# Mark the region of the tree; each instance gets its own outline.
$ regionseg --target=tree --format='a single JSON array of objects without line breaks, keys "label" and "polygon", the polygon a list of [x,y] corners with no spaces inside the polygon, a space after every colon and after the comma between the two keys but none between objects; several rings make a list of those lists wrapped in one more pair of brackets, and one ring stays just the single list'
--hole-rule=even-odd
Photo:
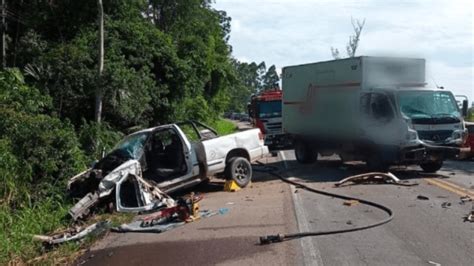
[{"label": "tree", "polygon": [[278,73],[277,74],[275,65],[272,65],[267,71],[264,76],[263,79],[263,89],[265,90],[274,89],[279,87],[279,81],[280,79]]},{"label": "tree", "polygon": [[98,78],[99,84],[96,89],[95,96],[95,120],[97,123],[101,123],[102,109],[102,100],[103,96],[102,87],[102,76],[104,65],[104,16],[102,0],[98,0],[97,5],[98,3],[98,16],[99,32],[98,30],[99,38],[99,51],[98,74]]},{"label": "tree", "polygon": [[262,61],[257,67],[256,73],[257,75],[257,93],[263,90],[264,90],[264,77],[266,73],[266,66],[265,62]]},{"label": "tree", "polygon": [[348,57],[354,57],[356,53],[359,43],[360,39],[360,35],[365,24],[365,17],[362,22],[357,19],[355,19],[351,18],[351,23],[353,27],[354,33],[354,35],[349,36],[349,41],[346,47],[346,49]]},{"label": "tree", "polygon": [[[353,19],[351,16],[351,21],[354,32],[354,34],[349,36],[349,40],[347,45],[346,46],[347,57],[354,57],[356,53],[359,44],[360,38],[361,33],[365,24],[365,18],[361,21],[357,19]],[[331,54],[334,59],[340,59],[340,53],[338,49],[333,47],[331,47]]]}]

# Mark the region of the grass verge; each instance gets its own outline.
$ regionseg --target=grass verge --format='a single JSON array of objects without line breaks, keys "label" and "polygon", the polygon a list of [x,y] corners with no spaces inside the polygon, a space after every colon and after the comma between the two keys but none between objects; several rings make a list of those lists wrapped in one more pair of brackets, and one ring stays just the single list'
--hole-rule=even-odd
[{"label": "grass verge", "polygon": [[233,133],[237,131],[238,129],[236,125],[233,122],[226,119],[219,119],[214,122],[210,125],[220,134],[218,135],[225,135]]},{"label": "grass verge", "polygon": [[[32,240],[33,234],[47,234],[65,229],[69,224],[67,220],[61,217],[65,217],[70,206],[61,204],[60,201],[50,199],[36,204],[30,208],[26,207],[16,211],[13,211],[9,208],[5,206],[0,206],[0,265],[44,264],[48,265],[67,264],[71,263],[81,255],[100,237],[96,236],[87,237],[82,241],[65,243],[54,247],[50,249],[45,249],[41,242]],[[114,226],[131,221],[135,215],[126,213],[117,213],[111,214],[106,213],[94,215],[88,222],[88,225],[99,221],[110,220],[113,227]]]}]

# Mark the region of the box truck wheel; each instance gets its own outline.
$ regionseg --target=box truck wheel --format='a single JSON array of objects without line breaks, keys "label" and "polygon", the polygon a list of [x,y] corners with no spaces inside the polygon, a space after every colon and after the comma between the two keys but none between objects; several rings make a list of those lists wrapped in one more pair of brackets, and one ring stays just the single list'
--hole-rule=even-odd
[{"label": "box truck wheel", "polygon": [[443,161],[433,161],[429,162],[421,163],[420,166],[423,170],[424,172],[431,173],[437,172],[442,166],[443,165]]},{"label": "box truck wheel", "polygon": [[298,162],[303,164],[307,164],[314,163],[317,159],[317,157],[318,153],[314,150],[311,147],[311,146],[302,141],[297,141],[295,144],[295,156]]}]

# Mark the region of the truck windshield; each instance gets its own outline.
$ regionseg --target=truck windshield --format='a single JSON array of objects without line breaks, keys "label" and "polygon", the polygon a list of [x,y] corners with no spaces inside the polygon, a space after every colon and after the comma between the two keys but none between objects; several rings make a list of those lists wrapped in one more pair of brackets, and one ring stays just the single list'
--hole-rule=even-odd
[{"label": "truck windshield", "polygon": [[282,107],[281,101],[265,101],[259,103],[259,118],[264,118],[281,117]]},{"label": "truck windshield", "polygon": [[144,132],[146,133],[139,133],[128,136],[116,145],[114,149],[112,150],[111,154],[119,154],[127,158],[132,159],[139,159],[142,153],[143,149],[143,147],[148,136],[148,132]]},{"label": "truck windshield", "polygon": [[457,107],[456,102],[453,96],[450,92],[442,91],[399,91],[399,100],[401,112],[405,115],[412,119],[440,119],[451,120],[446,122],[459,122],[460,113]]}]

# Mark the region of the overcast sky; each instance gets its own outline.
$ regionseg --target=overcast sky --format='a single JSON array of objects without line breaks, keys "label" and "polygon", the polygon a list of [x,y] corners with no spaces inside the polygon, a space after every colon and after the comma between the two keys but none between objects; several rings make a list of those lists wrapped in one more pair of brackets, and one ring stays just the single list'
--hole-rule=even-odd
[{"label": "overcast sky", "polygon": [[219,10],[225,10],[232,19],[232,28],[230,40],[234,57],[242,61],[257,62],[265,61],[268,66],[275,64],[279,70],[284,66],[332,59],[330,48],[332,46],[339,49],[342,56],[346,56],[345,47],[349,37],[353,32],[350,18],[367,19],[356,55],[396,55],[426,58],[427,62],[427,81],[430,85],[436,83],[459,94],[469,95],[470,101],[474,101],[474,22],[473,17],[474,1],[446,0],[383,0],[342,0],[338,1],[320,0],[216,0],[214,7]]}]

